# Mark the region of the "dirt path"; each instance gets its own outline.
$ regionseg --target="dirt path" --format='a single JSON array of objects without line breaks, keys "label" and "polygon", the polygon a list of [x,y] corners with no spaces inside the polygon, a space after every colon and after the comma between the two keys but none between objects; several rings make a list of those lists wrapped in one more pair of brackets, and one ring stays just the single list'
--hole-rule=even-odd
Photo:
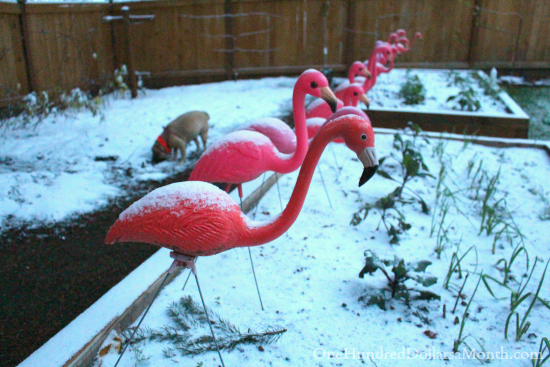
[{"label": "dirt path", "polygon": [[0,367],[14,367],[46,342],[150,256],[159,249],[155,246],[144,244],[124,244],[108,246],[103,244],[106,233],[123,209],[152,189],[175,182],[187,180],[190,170],[160,182],[149,181],[128,189],[133,194],[115,199],[103,209],[68,221],[29,230],[25,225],[0,233]]}]

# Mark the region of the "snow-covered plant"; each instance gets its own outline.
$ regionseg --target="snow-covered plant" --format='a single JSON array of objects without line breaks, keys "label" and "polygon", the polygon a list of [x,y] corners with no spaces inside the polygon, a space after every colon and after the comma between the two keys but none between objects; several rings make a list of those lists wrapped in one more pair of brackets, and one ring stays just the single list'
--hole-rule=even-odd
[{"label": "snow-covered plant", "polygon": [[408,105],[414,105],[419,104],[425,100],[426,89],[417,74],[412,75],[408,69],[406,75],[406,80],[401,86],[398,96],[404,99],[404,103]]},{"label": "snow-covered plant", "polygon": [[452,108],[455,110],[468,111],[473,112],[478,111],[481,107],[481,103],[478,98],[477,93],[470,87],[466,87],[468,88],[463,89],[456,95],[451,96],[447,98],[447,102],[454,101],[455,105]]},{"label": "snow-covered plant", "polygon": [[52,109],[53,105],[47,92],[43,91],[40,93],[33,92],[27,95],[23,99],[23,107],[24,109],[23,116],[30,119],[34,117],[48,116]]},{"label": "snow-covered plant", "polygon": [[104,101],[100,95],[93,97],[89,94],[84,92],[78,88],[75,88],[68,93],[64,92],[60,94],[59,99],[59,103],[57,107],[58,112],[60,110],[73,112],[74,111],[89,110],[95,116],[101,114],[101,110],[104,105]]},{"label": "snow-covered plant", "polygon": [[461,74],[454,70],[450,70],[447,76],[448,80],[447,88],[448,87],[455,86],[461,88],[461,89],[465,87],[468,83],[468,80],[463,76]]},{"label": "snow-covered plant", "polygon": [[[132,342],[133,346],[144,341],[170,342],[173,346],[163,349],[163,354],[168,358],[172,358],[177,350],[182,356],[193,356],[216,350],[210,331],[207,318],[203,308],[189,296],[180,299],[180,301],[171,303],[166,311],[173,324],[164,326],[158,329],[141,328],[136,331]],[[218,345],[220,349],[233,350],[238,346],[244,344],[254,344],[265,345],[278,341],[287,330],[278,326],[269,326],[260,332],[251,331],[250,327],[246,328],[247,332],[241,332],[239,327],[222,318],[219,314],[207,309],[212,326],[216,331]],[[130,329],[122,333],[126,340],[126,344],[130,339]]]},{"label": "snow-covered plant", "polygon": [[[408,287],[405,282],[411,280],[424,287],[429,287],[437,283],[437,277],[433,276],[422,276],[417,273],[425,273],[427,267],[432,264],[430,261],[423,260],[411,263],[407,263],[402,259],[395,257],[392,259],[381,259],[371,250],[364,251],[365,260],[365,264],[358,277],[363,278],[365,274],[372,275],[379,270],[383,273],[388,282],[386,287],[377,294],[362,296],[358,299],[364,302],[368,305],[376,305],[385,311],[387,302],[391,299],[396,299],[402,301],[409,306],[411,300],[439,300],[440,296],[427,290]],[[391,272],[393,276],[388,275]]]},{"label": "snow-covered plant", "polygon": [[108,86],[109,91],[112,91],[115,95],[122,96],[129,90],[129,88],[125,81],[125,77],[128,75],[128,71],[126,65],[122,65],[121,69],[115,69],[112,82]]}]

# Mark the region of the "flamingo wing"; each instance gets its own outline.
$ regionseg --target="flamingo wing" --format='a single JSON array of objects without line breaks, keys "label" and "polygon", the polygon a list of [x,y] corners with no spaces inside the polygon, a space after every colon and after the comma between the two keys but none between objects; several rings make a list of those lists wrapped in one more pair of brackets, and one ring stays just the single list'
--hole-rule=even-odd
[{"label": "flamingo wing", "polygon": [[278,153],[272,142],[265,135],[251,131],[238,131],[227,135],[207,149],[198,161],[190,177],[189,181],[221,182],[237,184],[250,181],[260,176],[263,172],[271,170],[269,166],[272,160]]},{"label": "flamingo wing", "polygon": [[[154,191],[125,210],[108,232],[105,242],[111,244],[117,242],[143,242],[165,247],[192,256],[202,256],[215,254],[235,247],[235,239],[239,228],[243,228],[243,221],[239,207],[234,203],[230,197],[218,189],[205,186],[210,185],[202,182],[193,183],[185,182],[176,186],[170,185]],[[197,191],[196,187],[203,188],[208,190]]]}]

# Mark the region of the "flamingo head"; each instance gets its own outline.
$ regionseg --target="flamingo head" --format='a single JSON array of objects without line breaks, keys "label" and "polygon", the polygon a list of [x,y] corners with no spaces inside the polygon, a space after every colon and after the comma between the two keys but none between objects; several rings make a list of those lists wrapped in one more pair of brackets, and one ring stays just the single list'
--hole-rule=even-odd
[{"label": "flamingo head", "polygon": [[403,29],[399,29],[394,33],[396,33],[398,37],[402,37],[406,36],[406,31]]},{"label": "flamingo head", "polygon": [[299,91],[303,93],[311,95],[318,98],[321,98],[327,102],[333,112],[336,112],[338,100],[330,88],[327,78],[319,71],[312,69],[308,69],[301,74],[297,81],[294,89],[295,93]]},{"label": "flamingo head", "polygon": [[348,114],[337,117],[331,116],[324,125],[323,127],[332,125],[333,128],[337,128],[347,147],[351,150],[356,153],[364,168],[362,175],[359,181],[359,187],[372,178],[378,169],[379,163],[376,153],[375,146],[375,138],[373,129],[369,120],[362,117],[357,114]]},{"label": "flamingo head", "polygon": [[351,84],[346,88],[344,92],[345,98],[351,100],[353,106],[354,105],[355,106],[360,102],[364,103],[368,109],[370,105],[370,102],[363,89],[360,83],[354,83],[352,84]]},{"label": "flamingo head", "polygon": [[421,32],[416,32],[414,36],[414,38],[421,39],[423,39],[423,36]]},{"label": "flamingo head", "polygon": [[393,32],[391,33],[390,33],[388,37],[387,42],[391,44],[392,43],[394,43],[398,36],[397,33]]},{"label": "flamingo head", "polygon": [[359,76],[363,76],[367,78],[367,79],[371,79],[371,74],[363,63],[359,61],[355,61],[351,66],[350,69],[350,73],[352,73],[355,77]]},{"label": "flamingo head", "polygon": [[379,45],[379,46],[375,48],[374,52],[376,55],[376,59],[381,63],[385,65],[387,65],[392,59],[394,55],[394,50],[395,50],[392,46],[387,43],[384,43]]}]

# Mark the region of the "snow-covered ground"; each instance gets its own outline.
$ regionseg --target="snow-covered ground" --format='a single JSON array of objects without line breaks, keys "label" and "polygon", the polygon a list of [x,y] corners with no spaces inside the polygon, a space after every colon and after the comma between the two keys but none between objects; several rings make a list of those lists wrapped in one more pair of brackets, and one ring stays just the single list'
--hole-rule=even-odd
[{"label": "snow-covered ground", "polygon": [[[515,291],[536,262],[536,268],[524,294],[536,291],[548,256],[549,221],[540,220],[548,206],[547,180],[550,175],[550,159],[543,150],[520,148],[496,149],[460,142],[439,141],[433,138],[427,141],[418,139],[426,165],[435,177],[417,178],[408,184],[407,197],[414,193],[423,197],[431,208],[429,215],[422,213],[420,204],[396,205],[412,228],[401,235],[399,245],[390,245],[389,237],[380,221],[380,209],[374,208],[363,222],[356,226],[349,225],[353,215],[366,203],[372,204],[395,189],[397,184],[376,174],[363,188],[356,188],[363,167],[355,155],[342,144],[333,144],[337,164],[329,146],[322,157],[300,216],[287,233],[271,243],[251,249],[266,311],[260,310],[246,249],[236,249],[200,259],[196,265],[207,305],[226,320],[239,326],[243,332],[276,325],[288,330],[277,343],[266,345],[243,345],[231,352],[222,352],[226,366],[358,366],[362,365],[391,366],[432,365],[475,366],[480,364],[463,343],[459,355],[451,355],[454,342],[458,337],[466,306],[482,273],[502,281],[503,275],[501,259],[510,259],[518,238],[509,243],[504,235],[496,241],[495,254],[491,253],[495,231],[490,235],[480,232],[482,198],[485,192],[482,187],[477,200],[471,184],[480,162],[489,179],[501,171],[495,196],[489,202],[492,206],[503,197],[500,206],[513,214],[513,224],[525,236],[524,247],[511,267],[509,287]],[[547,337],[550,324],[550,310],[537,301],[527,320],[531,323],[528,332],[516,343],[515,316],[510,325],[508,340],[504,337],[505,322],[510,312],[510,291],[487,279],[488,283],[499,299],[492,297],[482,281],[469,309],[461,339],[478,353],[484,348],[496,366],[531,366],[528,353],[537,352],[541,337]],[[437,276],[437,284],[427,288],[409,279],[406,287],[431,291],[441,296],[441,301],[410,301],[410,307],[397,300],[388,301],[385,312],[375,305],[367,306],[363,300],[387,286],[386,278],[379,271],[361,280],[357,275],[366,263],[363,254],[368,248],[384,259],[402,258],[406,263],[427,260],[432,263],[422,275]],[[193,357],[182,356],[170,342],[144,341],[127,351],[119,366],[219,366],[219,360],[215,351]],[[149,312],[141,327],[159,329],[164,326],[178,327],[166,312],[168,306],[187,294],[200,301],[195,282],[191,279],[184,292],[182,288],[188,273],[184,272],[163,290]],[[455,196],[448,196],[449,210],[443,222],[448,242],[439,259],[434,251],[440,234],[442,199],[435,205],[438,177],[442,164],[448,173],[442,182]],[[455,251],[461,256],[473,246],[462,262],[462,272],[470,274],[454,314],[453,310],[458,292],[464,281],[452,273],[449,289],[442,287]],[[277,188],[273,187],[260,202],[257,219],[266,221],[281,211]],[[394,136],[377,134],[375,146],[380,157],[399,153],[392,147]],[[297,179],[296,172],[282,177],[280,187],[283,205],[288,201]],[[97,359],[95,366],[112,366],[118,356],[112,347],[110,352]],[[396,162],[389,158],[382,167],[396,179],[400,177]],[[522,320],[532,299],[528,297],[516,310]],[[538,296],[548,301],[550,293],[547,280]],[[204,326],[194,331],[198,335],[208,334],[209,330]],[[331,207],[322,183],[321,173],[330,195]],[[436,229],[431,237],[429,232],[434,224]],[[113,343],[114,334],[105,344]],[[530,264],[527,270],[525,252]],[[488,179],[480,184],[486,188]]]},{"label": "snow-covered ground", "polygon": [[[549,222],[540,218],[550,215],[547,181],[550,176],[550,159],[542,150],[521,148],[496,149],[466,143],[418,139],[418,143],[430,172],[437,178],[443,164],[448,171],[444,183],[455,196],[448,196],[449,210],[443,223],[448,243],[437,232],[442,219],[442,200],[435,206],[436,178],[416,179],[406,185],[415,193],[422,196],[431,208],[430,214],[423,214],[418,203],[397,206],[412,228],[400,235],[400,245],[390,245],[389,237],[380,221],[380,210],[374,207],[363,222],[356,226],[349,225],[354,213],[367,203],[373,204],[394,190],[397,184],[378,175],[361,188],[356,188],[363,167],[343,144],[330,145],[322,158],[300,216],[287,234],[269,244],[252,249],[266,311],[260,311],[246,249],[237,249],[199,260],[198,269],[207,304],[224,318],[240,327],[242,331],[276,325],[288,330],[277,343],[263,346],[263,352],[255,346],[240,346],[232,353],[222,352],[227,366],[311,366],[372,364],[369,357],[353,360],[361,352],[370,353],[377,366],[428,364],[426,358],[438,358],[451,351],[461,325],[453,323],[456,315],[461,322],[465,307],[462,303],[470,300],[481,272],[498,280],[503,278],[501,258],[510,259],[519,238],[512,238],[512,247],[504,235],[496,239],[495,254],[491,250],[499,227],[489,235],[480,232],[481,199],[474,200],[474,175],[486,172],[483,188],[501,170],[496,192],[489,204],[499,208],[497,214],[506,216],[504,209],[513,214],[508,224],[522,232],[531,270],[538,255],[539,261],[525,292],[536,292],[548,254]],[[69,117],[49,117],[33,131],[4,131],[0,151],[0,217],[3,222],[10,214],[17,219],[47,221],[60,220],[70,215],[96,209],[109,198],[124,193],[118,186],[132,180],[161,179],[184,167],[170,161],[154,166],[148,163],[151,146],[164,125],[180,114],[192,109],[205,110],[211,115],[210,143],[243,123],[257,117],[285,115],[290,105],[294,78],[269,78],[264,80],[229,82],[152,90],[135,100],[110,99],[104,111],[104,121],[85,112]],[[519,342],[515,342],[515,316],[512,322],[508,342],[504,338],[504,326],[510,310],[510,291],[488,280],[500,301],[492,297],[482,282],[470,307],[462,338],[474,349],[481,350],[474,337],[490,352],[506,352],[511,359],[516,352],[535,352],[550,323],[550,311],[537,302],[528,319],[532,326]],[[432,261],[425,273],[438,277],[436,284],[426,289],[441,296],[441,301],[412,301],[409,308],[400,301],[390,301],[385,312],[362,301],[387,285],[380,271],[361,280],[357,275],[365,264],[364,252],[368,248],[384,259],[403,258],[405,262]],[[217,354],[212,352],[190,359],[173,352],[168,359],[162,351],[169,342],[143,342],[125,355],[121,366],[218,365]],[[192,281],[182,293],[185,272],[161,293],[142,326],[154,328],[173,324],[166,314],[166,307],[187,293],[199,301],[195,285]],[[442,286],[455,251],[461,256],[474,245],[478,256],[471,250],[462,261],[462,271],[471,273],[455,314],[451,314],[462,280],[453,274],[448,290]],[[256,218],[265,221],[281,211],[278,190],[274,186],[262,200]],[[523,250],[512,265],[508,286],[515,290],[526,271],[526,261]],[[380,157],[398,153],[392,147],[393,135],[377,134],[376,148]],[[288,201],[297,177],[297,172],[283,177],[280,182],[282,205]],[[383,168],[397,180],[400,176],[397,163],[388,157]],[[496,360],[499,366],[529,366],[529,359]],[[97,360],[96,365],[112,366],[117,354],[109,353]],[[471,358],[447,362],[452,365],[479,365]],[[434,252],[438,239],[447,246],[439,260]],[[522,318],[532,298],[528,298],[516,310]],[[550,288],[544,284],[540,295],[544,300],[550,298]],[[119,156],[114,162],[96,161],[96,157]],[[330,194],[331,207],[325,193],[321,172]],[[425,289],[410,280],[405,284],[411,288]],[[426,330],[437,334],[434,340],[425,335]],[[404,347],[407,359],[398,359]],[[339,357],[347,348],[348,360]],[[447,311],[446,319],[441,316],[444,304]],[[195,152],[192,143],[187,153]],[[480,198],[486,189],[480,188]]]},{"label": "snow-covered ground", "polygon": [[485,94],[484,90],[475,76],[476,71],[462,70],[453,70],[451,74],[449,70],[410,69],[410,77],[417,75],[424,86],[426,91],[424,101],[417,105],[406,105],[403,98],[398,95],[401,87],[406,80],[407,69],[395,69],[388,73],[379,75],[375,85],[367,94],[371,102],[371,109],[394,109],[431,112],[457,112],[457,105],[455,101],[446,101],[450,96],[457,96],[462,89],[454,80],[464,80],[464,85],[472,88],[475,93],[476,98],[480,103],[481,108],[476,112],[481,114],[500,115],[507,114],[506,105],[501,101]]},{"label": "snow-covered ground", "polygon": [[[105,204],[109,198],[123,193],[119,186],[138,180],[160,180],[188,166],[165,162],[155,165],[151,165],[151,147],[164,126],[181,114],[191,110],[203,110],[210,114],[209,142],[213,142],[242,124],[260,117],[278,117],[288,112],[295,79],[282,77],[166,88],[159,90],[148,90],[136,99],[106,97],[107,103],[103,111],[104,119],[87,112],[81,112],[68,116],[49,116],[34,129],[1,131],[0,139],[0,229],[4,225],[7,218],[32,222],[64,220],[68,216],[94,210]],[[190,143],[187,150],[188,156],[196,151],[195,144]],[[114,161],[100,160],[115,157]]]}]

